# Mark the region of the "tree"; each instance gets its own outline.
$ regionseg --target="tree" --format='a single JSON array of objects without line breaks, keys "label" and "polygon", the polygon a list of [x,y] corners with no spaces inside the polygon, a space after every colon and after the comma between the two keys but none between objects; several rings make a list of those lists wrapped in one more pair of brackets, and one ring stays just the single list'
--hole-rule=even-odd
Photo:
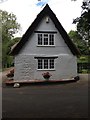
[{"label": "tree", "polygon": [[85,40],[87,43],[88,50],[90,50],[90,46],[89,48],[90,44],[90,18],[89,20],[90,12],[90,0],[84,0],[82,3],[82,7],[81,5],[82,9],[82,13],[81,16],[76,18],[73,22],[73,23],[77,24],[77,30],[78,34],[82,37],[82,40]]},{"label": "tree", "polygon": [[[0,10],[0,14],[2,15],[2,34],[3,34],[4,34],[4,36],[8,37],[9,38],[15,37],[14,36],[14,34],[17,33],[20,27],[20,23],[19,25],[16,20],[16,16],[14,14],[10,13],[9,13],[5,11]],[[3,36],[3,35],[2,35],[2,38]],[[3,40],[4,40],[5,39],[3,39]]]},{"label": "tree", "polygon": [[79,32],[75,31],[71,30],[68,35],[69,35],[69,36],[74,43],[80,51],[81,54],[83,55],[87,55],[88,54],[87,43],[84,39],[83,41],[82,38],[78,33]]},{"label": "tree", "polygon": [[12,57],[8,56],[9,49],[10,51],[10,45],[12,40],[14,36],[14,34],[16,34],[20,28],[20,24],[18,24],[16,20],[16,16],[14,14],[10,13],[9,13],[5,11],[0,10],[0,16],[2,16],[2,21],[1,19],[2,27],[2,66],[3,68],[8,66],[8,62],[10,65],[9,60],[9,59]]}]

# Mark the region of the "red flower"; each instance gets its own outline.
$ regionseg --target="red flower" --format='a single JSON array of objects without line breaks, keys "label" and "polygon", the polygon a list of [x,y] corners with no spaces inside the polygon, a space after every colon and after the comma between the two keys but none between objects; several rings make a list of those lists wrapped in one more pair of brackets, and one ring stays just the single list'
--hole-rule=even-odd
[{"label": "red flower", "polygon": [[48,79],[49,78],[51,77],[49,76],[53,76],[48,72],[42,74],[44,78]]},{"label": "red flower", "polygon": [[10,70],[10,72],[5,75],[8,77],[13,77],[14,75],[14,69]]}]

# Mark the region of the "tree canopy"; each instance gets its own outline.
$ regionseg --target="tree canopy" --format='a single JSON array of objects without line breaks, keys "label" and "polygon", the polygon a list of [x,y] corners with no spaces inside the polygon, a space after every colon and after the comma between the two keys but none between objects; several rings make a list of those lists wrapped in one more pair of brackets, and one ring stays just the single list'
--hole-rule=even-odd
[{"label": "tree canopy", "polygon": [[90,0],[84,0],[82,3],[82,7],[81,5],[82,9],[82,12],[81,16],[76,18],[75,20],[74,18],[73,24],[74,22],[77,26],[77,31],[80,36],[81,36],[82,40],[85,40],[87,43],[88,50],[90,50],[90,17],[89,19],[90,13]]},{"label": "tree canopy", "polygon": [[69,36],[73,42],[77,47],[80,51],[81,54],[83,55],[87,55],[88,54],[87,43],[84,39],[83,41],[82,38],[78,33],[79,32],[71,30],[68,35],[69,35]]},{"label": "tree canopy", "polygon": [[[17,19],[15,15],[13,13],[9,13],[6,11],[4,11],[0,10],[0,14],[2,15],[2,37],[6,37],[5,36],[11,39],[13,36],[14,38],[14,34],[17,33],[20,27],[20,23],[19,25],[16,20]],[[4,40],[6,39],[1,39]]]},{"label": "tree canopy", "polygon": [[17,20],[16,16],[12,13],[7,13],[9,12],[5,11],[0,10],[0,16],[2,16],[1,25],[2,23],[2,66],[5,67],[6,66],[7,68],[8,60],[10,62],[9,58],[12,58],[9,56],[8,55],[10,49],[10,45],[13,39],[15,33],[16,34],[20,28],[20,24],[17,24],[19,23],[15,20]]}]

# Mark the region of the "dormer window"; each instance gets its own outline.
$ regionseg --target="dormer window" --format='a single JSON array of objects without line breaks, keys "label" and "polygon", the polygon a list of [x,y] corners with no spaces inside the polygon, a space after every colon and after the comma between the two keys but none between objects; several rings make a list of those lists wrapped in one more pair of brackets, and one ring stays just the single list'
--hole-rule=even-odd
[{"label": "dormer window", "polygon": [[58,33],[55,31],[35,31],[36,34],[37,32],[37,46],[55,46],[55,33]]}]

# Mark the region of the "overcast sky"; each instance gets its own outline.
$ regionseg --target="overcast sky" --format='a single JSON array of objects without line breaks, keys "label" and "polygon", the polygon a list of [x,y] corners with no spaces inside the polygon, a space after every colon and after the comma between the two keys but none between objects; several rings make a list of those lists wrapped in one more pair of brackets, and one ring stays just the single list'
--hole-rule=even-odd
[{"label": "overcast sky", "polygon": [[[42,3],[38,3],[39,0],[4,0],[7,1],[0,4],[0,9],[8,11],[10,13],[12,13],[16,15],[18,23],[20,23],[22,28],[22,29],[18,34],[18,36],[20,36],[25,33],[25,32],[27,29],[31,24],[34,20],[39,12],[42,10],[44,6],[42,7],[40,6],[44,4]],[[84,0],[78,0],[75,2],[74,2],[70,0],[40,0],[45,3],[46,2],[48,2],[49,5],[56,15],[58,19],[61,23],[64,28],[67,32],[68,33],[71,29],[74,30],[76,29],[76,25],[73,25],[72,23],[74,18],[78,17],[82,14],[81,13],[82,8],[81,10],[82,1]]]}]

